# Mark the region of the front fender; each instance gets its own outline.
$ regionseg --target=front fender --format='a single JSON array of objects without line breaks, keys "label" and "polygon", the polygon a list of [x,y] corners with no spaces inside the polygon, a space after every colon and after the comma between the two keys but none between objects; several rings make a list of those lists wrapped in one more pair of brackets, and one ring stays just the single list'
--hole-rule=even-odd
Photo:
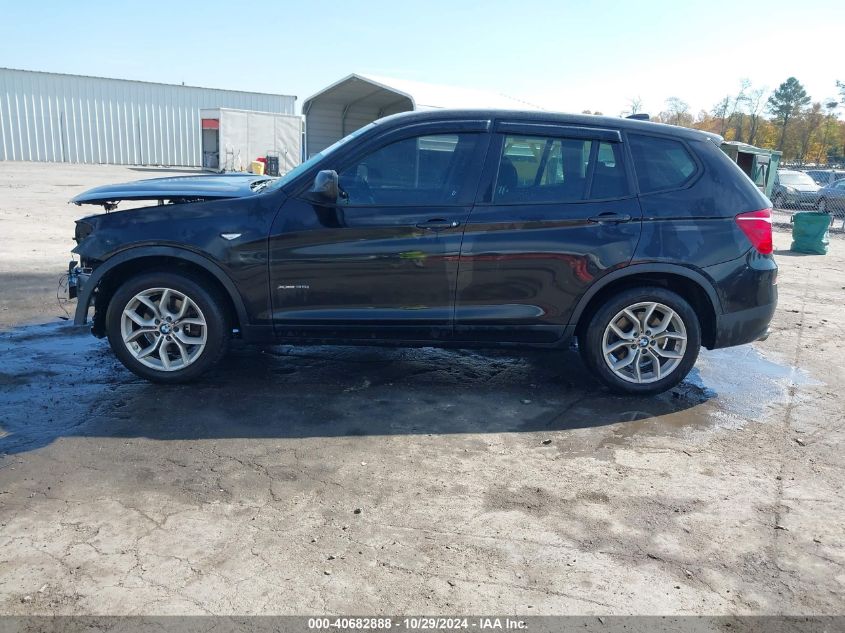
[{"label": "front fender", "polygon": [[94,269],[83,287],[79,289],[77,306],[74,317],[74,325],[85,325],[88,320],[88,312],[93,300],[96,288],[109,272],[121,265],[131,261],[149,257],[171,257],[183,260],[198,266],[216,278],[224,288],[232,301],[240,323],[244,324],[248,323],[247,313],[241,296],[233,282],[221,267],[206,257],[188,249],[169,246],[140,246],[128,249],[113,256]]}]

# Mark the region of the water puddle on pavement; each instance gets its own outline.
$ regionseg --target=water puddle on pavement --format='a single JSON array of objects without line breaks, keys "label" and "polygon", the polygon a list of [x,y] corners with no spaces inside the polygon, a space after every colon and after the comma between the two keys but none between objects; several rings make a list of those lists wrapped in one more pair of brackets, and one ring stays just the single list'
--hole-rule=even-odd
[{"label": "water puddle on pavement", "polygon": [[634,436],[676,434],[715,428],[737,429],[752,421],[763,421],[771,407],[785,404],[789,400],[791,387],[820,384],[801,369],[766,358],[754,345],[715,350],[703,350],[696,365],[681,385],[669,392],[675,401],[700,398],[700,402],[689,407],[681,406],[675,411],[666,411],[666,405],[655,407],[666,395],[644,400],[642,407],[633,407],[626,413],[628,420],[623,424],[616,425],[604,444],[622,444]]},{"label": "water puddle on pavement", "polygon": [[716,428],[729,429],[766,418],[768,407],[784,404],[794,386],[815,383],[804,371],[769,359],[752,346],[704,352],[685,382],[667,393],[645,398],[613,396],[588,377],[576,352],[529,352],[448,350],[428,348],[276,347],[263,349],[237,347],[220,366],[192,385],[167,387],[144,382],[122,368],[104,342],[66,324],[21,327],[0,335],[0,453],[28,451],[67,436],[144,437],[162,439],[335,437],[364,435],[559,432],[606,427],[607,432],[594,434],[584,447],[627,442],[636,436],[671,435]]}]

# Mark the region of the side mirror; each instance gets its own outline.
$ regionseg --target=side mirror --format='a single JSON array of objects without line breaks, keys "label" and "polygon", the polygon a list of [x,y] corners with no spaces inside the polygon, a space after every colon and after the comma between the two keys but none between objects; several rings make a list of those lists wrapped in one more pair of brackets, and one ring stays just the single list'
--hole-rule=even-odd
[{"label": "side mirror", "polygon": [[336,202],[339,194],[338,175],[336,171],[332,170],[323,170],[318,172],[315,178],[313,187],[309,193],[315,199],[327,202]]}]

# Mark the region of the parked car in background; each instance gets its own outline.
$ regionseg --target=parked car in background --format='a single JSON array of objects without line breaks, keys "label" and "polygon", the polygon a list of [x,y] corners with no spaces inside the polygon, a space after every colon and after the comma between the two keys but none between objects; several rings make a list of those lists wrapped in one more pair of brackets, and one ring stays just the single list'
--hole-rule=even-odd
[{"label": "parked car in background", "polygon": [[821,212],[830,213],[838,217],[845,215],[845,177],[820,189],[817,194],[816,208]]},{"label": "parked car in background", "polygon": [[[84,324],[93,305],[93,335],[107,336],[117,357],[133,372],[154,382],[173,383],[194,379],[222,358],[230,337],[264,343],[538,347],[565,351],[574,336],[586,366],[613,391],[638,395],[662,392],[681,382],[695,363],[700,347],[719,348],[748,343],[765,336],[777,302],[770,202],[720,148],[721,136],[638,120],[529,112],[436,110],[395,115],[367,125],[274,181],[224,177],[183,177],[96,188],[75,197],[73,203],[102,205],[112,211],[78,220],[68,288],[79,298],[74,322]],[[152,207],[114,212],[119,200],[151,199]]]},{"label": "parked car in background", "polygon": [[808,208],[812,209],[816,207],[816,203],[818,198],[817,193],[821,187],[806,173],[790,170],[778,170],[776,176],[771,198],[775,208],[787,209]]},{"label": "parked car in background", "polygon": [[845,178],[845,170],[827,169],[813,169],[803,171],[812,178],[821,188],[832,184],[838,180]]}]

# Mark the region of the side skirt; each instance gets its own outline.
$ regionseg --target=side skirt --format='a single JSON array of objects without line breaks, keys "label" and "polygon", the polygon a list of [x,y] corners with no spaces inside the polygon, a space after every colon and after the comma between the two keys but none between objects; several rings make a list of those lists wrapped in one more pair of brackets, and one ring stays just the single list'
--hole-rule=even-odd
[{"label": "side skirt", "polygon": [[266,344],[281,344],[311,346],[338,345],[394,347],[429,347],[479,349],[545,349],[554,350],[565,349],[569,347],[575,332],[575,325],[564,328],[560,337],[552,342],[501,342],[493,340],[461,340],[450,338],[405,339],[385,337],[357,337],[347,335],[334,335],[327,332],[316,332],[308,336],[279,336],[272,326],[253,326],[242,328],[240,335],[242,340],[247,343]]}]

